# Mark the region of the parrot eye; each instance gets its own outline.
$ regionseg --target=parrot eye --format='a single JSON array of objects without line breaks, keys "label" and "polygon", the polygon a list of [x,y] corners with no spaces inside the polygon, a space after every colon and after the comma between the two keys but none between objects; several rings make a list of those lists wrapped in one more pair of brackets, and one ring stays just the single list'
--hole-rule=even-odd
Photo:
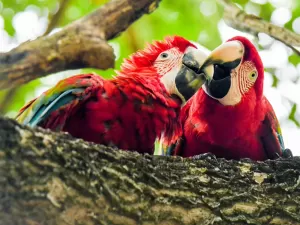
[{"label": "parrot eye", "polygon": [[255,81],[257,77],[257,71],[252,71],[249,75],[250,80]]},{"label": "parrot eye", "polygon": [[161,52],[160,58],[165,59],[167,59],[169,55],[168,54],[168,53],[163,52],[162,54]]}]

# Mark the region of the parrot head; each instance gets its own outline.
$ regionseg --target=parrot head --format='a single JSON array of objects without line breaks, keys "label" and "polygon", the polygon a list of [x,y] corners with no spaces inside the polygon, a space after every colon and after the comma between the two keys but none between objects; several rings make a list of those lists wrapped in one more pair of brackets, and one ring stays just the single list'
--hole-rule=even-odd
[{"label": "parrot head", "polygon": [[197,74],[197,70],[208,56],[204,51],[197,49],[197,47],[189,41],[179,36],[168,36],[162,41],[155,41],[154,43],[150,44],[143,50],[141,50],[133,54],[130,58],[125,60],[121,67],[122,74],[130,74],[131,71],[138,72],[144,76],[158,76],[160,81],[164,86],[168,93],[172,95],[175,94],[181,99],[184,104],[205,82],[205,78],[204,74]]},{"label": "parrot head", "polygon": [[263,64],[256,48],[246,37],[237,36],[230,39],[212,51],[201,67],[200,70],[204,72],[207,80],[203,86],[203,90],[211,97],[219,101],[221,104],[231,106],[239,104],[242,100],[244,96],[255,94],[256,99],[260,99],[263,94],[263,85],[264,73]]}]

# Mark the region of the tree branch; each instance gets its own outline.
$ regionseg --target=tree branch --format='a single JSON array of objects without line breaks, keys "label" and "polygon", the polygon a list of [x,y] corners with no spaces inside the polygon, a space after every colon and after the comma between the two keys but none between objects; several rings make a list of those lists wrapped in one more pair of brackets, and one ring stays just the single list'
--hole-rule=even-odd
[{"label": "tree branch", "polygon": [[[59,8],[55,14],[51,16],[46,30],[43,35],[44,36],[48,34],[58,25],[59,21],[61,18],[69,1],[70,0],[61,0]],[[13,87],[8,90],[3,97],[0,103],[0,115],[4,115],[6,112],[8,107],[11,103],[14,98],[16,93],[17,93],[18,87]],[[1,58],[1,53],[0,56]]]},{"label": "tree branch", "polygon": [[106,69],[114,66],[114,56],[112,47],[106,41],[112,39],[127,28],[132,23],[144,14],[149,13],[156,9],[160,0],[112,0],[104,6],[87,16],[74,22],[60,31],[50,36],[41,37],[33,41],[24,43],[7,53],[0,54],[0,89],[9,88],[22,84],[39,77],[64,70],[86,67],[92,67],[100,69]]},{"label": "tree branch", "polygon": [[258,35],[259,32],[265,33],[269,35],[275,39],[283,43],[292,49],[296,54],[300,55],[300,51],[295,48],[300,46],[300,35],[297,34],[285,28],[277,26],[271,23],[266,21],[259,17],[252,15],[246,13],[228,0],[218,0],[219,3],[224,6],[224,19],[228,26],[230,26],[238,30],[253,34],[254,35]]},{"label": "tree branch", "polygon": [[7,225],[25,224],[29,225],[38,224],[56,224],[60,225],[91,224],[229,224],[300,224],[300,158],[261,162],[244,161],[227,161],[209,156],[194,160],[177,157],[163,157],[144,155],[119,150],[78,140],[66,134],[50,132],[39,128],[35,130],[22,126],[12,120],[0,118],[0,224]]}]

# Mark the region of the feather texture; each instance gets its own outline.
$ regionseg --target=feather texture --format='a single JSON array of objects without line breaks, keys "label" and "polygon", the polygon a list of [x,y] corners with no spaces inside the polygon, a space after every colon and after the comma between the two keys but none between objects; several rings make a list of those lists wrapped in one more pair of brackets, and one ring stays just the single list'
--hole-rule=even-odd
[{"label": "feather texture", "polygon": [[[248,84],[246,92],[242,93],[241,101],[235,105],[223,105],[218,101],[208,96],[203,90],[199,90],[188,102],[182,110],[180,119],[183,125],[183,136],[177,141],[176,145],[170,146],[166,153],[188,157],[210,152],[214,154],[218,157],[233,159],[249,158],[255,160],[275,159],[282,155],[285,148],[279,124],[274,111],[270,103],[263,95],[263,84],[264,74],[263,65],[257,51],[252,43],[244,37],[236,37],[229,40],[239,40],[245,46],[245,52],[242,63],[253,63],[258,74],[258,78],[251,88]],[[241,77],[241,74],[236,75]]]},{"label": "feather texture", "polygon": [[139,51],[133,55],[122,64],[121,71],[117,71],[117,76],[110,80],[105,80],[99,76],[94,74],[83,74],[71,77],[60,81],[57,85],[45,92],[39,97],[31,101],[21,109],[16,119],[21,123],[33,126],[39,126],[57,131],[65,131],[76,137],[89,141],[116,147],[127,150],[136,150],[140,152],[153,153],[155,140],[163,135],[166,143],[174,142],[181,134],[180,123],[178,120],[182,102],[179,98],[169,93],[161,82],[161,74],[158,74],[153,64],[160,53],[168,49],[176,47],[183,54],[184,50],[189,46],[195,46],[188,41],[178,36],[168,37],[162,42],[158,41],[149,46],[144,50]]},{"label": "feather texture", "polygon": [[197,94],[197,100],[200,102],[195,101],[191,101],[184,108],[182,114],[182,120],[184,120],[184,136],[178,142],[176,146],[173,150],[174,154],[188,157],[204,153],[210,152],[214,154],[218,157],[223,157],[229,159],[233,159],[250,158],[254,160],[264,160],[268,158],[273,159],[281,156],[284,146],[279,126],[274,112],[266,98],[258,102],[251,98],[243,99],[243,103],[236,106],[225,107],[205,94],[201,89]]},{"label": "feather texture", "polygon": [[[79,75],[60,81],[57,86],[44,93],[38,98],[30,102],[22,108],[16,119],[20,122],[32,126],[39,126],[58,131],[65,131],[76,137],[89,141],[131,150],[138,150],[142,152],[152,153],[154,146],[155,139],[160,136],[163,130],[172,140],[173,131],[180,130],[178,124],[173,122],[179,114],[181,103],[179,99],[170,96],[162,85],[158,86],[159,82],[158,78],[148,78],[148,83],[144,86],[139,82],[130,77],[124,77],[117,80],[103,80],[99,75],[86,74]],[[154,93],[159,91],[159,95]]]}]

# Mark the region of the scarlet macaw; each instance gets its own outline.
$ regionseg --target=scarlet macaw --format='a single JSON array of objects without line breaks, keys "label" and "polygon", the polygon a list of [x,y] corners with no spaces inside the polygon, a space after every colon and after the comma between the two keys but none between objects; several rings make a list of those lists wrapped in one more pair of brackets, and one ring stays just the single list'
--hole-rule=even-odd
[{"label": "scarlet macaw", "polygon": [[42,95],[26,104],[20,111],[16,118],[19,122],[33,127],[39,126],[53,130],[69,132],[72,136],[93,142],[116,147],[127,150],[136,150],[142,153],[153,153],[155,139],[164,135],[164,142],[169,143],[176,139],[181,134],[180,123],[178,118],[182,105],[201,87],[205,80],[203,75],[196,74],[190,67],[203,62],[207,56],[188,40],[178,36],[168,37],[163,41],[157,41],[134,54],[122,64],[120,71],[116,72],[117,76],[110,80],[105,80],[96,74],[82,74],[59,81],[56,86],[46,91]]}]

